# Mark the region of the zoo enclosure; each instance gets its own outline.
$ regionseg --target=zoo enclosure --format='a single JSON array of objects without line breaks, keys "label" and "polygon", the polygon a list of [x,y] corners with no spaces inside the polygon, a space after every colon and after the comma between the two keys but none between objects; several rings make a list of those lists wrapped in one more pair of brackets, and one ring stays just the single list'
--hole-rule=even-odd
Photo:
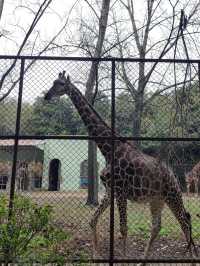
[{"label": "zoo enclosure", "polygon": [[[12,162],[12,167],[9,190],[11,210],[16,187],[17,166],[19,149],[21,141],[68,140],[75,140],[79,141],[94,140],[98,138],[89,136],[83,131],[84,135],[77,134],[80,130],[75,130],[74,134],[56,134],[56,132],[38,133],[31,134],[35,129],[31,128],[31,124],[24,124],[23,116],[26,114],[22,112],[24,106],[28,103],[33,103],[37,96],[42,96],[42,92],[49,89],[59,72],[66,70],[75,84],[83,90],[87,75],[93,61],[96,65],[96,90],[99,94],[100,104],[102,98],[106,98],[110,110],[105,113],[101,110],[102,115],[111,127],[112,135],[107,138],[111,141],[113,149],[112,159],[114,163],[114,145],[116,139],[135,141],[139,141],[142,149],[146,152],[165,160],[177,170],[177,174],[183,176],[200,157],[199,146],[198,110],[198,95],[200,88],[200,60],[185,60],[149,59],[141,60],[133,58],[78,58],[61,57],[1,56],[0,64],[2,69],[6,71],[13,60],[17,59],[16,66],[5,79],[5,85],[1,91],[1,97],[9,93],[2,103],[7,108],[5,103],[8,98],[18,98],[15,107],[15,115],[13,120],[7,121],[5,125],[6,129],[1,129],[0,140],[7,142],[14,141],[14,147],[11,152]],[[114,191],[112,186],[111,194],[112,200],[109,217],[110,238],[109,243],[109,253],[107,258],[93,259],[89,257],[88,262],[117,263],[135,263],[143,260],[134,257],[126,259],[115,256],[115,241],[114,232],[115,222]],[[152,258],[144,261],[149,262],[188,262],[192,259],[166,259]],[[122,123],[121,113],[126,114],[126,109],[130,116],[125,117],[126,121]],[[134,124],[130,126],[130,120],[135,118],[131,115],[134,113],[138,116]],[[137,110],[136,106],[141,100],[146,103]],[[121,133],[122,137],[117,137],[114,133],[116,129]],[[42,189],[43,181],[38,181],[38,187]],[[185,188],[185,179],[181,182],[183,191]],[[192,157],[191,165],[187,163],[188,157]],[[161,115],[156,111],[158,106],[161,110]],[[124,102],[120,103],[120,99],[124,97]],[[175,164],[171,163],[176,156]],[[15,126],[9,127],[13,121]],[[132,129],[136,132],[134,138]],[[114,175],[113,164],[111,168]],[[171,117],[167,116],[171,111]],[[145,71],[141,74],[141,69]],[[163,121],[160,120],[163,115]]]}]

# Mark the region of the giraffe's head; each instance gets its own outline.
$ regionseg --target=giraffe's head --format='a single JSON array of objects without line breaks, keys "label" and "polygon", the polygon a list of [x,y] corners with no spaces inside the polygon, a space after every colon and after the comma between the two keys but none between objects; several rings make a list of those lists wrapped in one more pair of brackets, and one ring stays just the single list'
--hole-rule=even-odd
[{"label": "giraffe's head", "polygon": [[59,73],[58,77],[53,83],[53,85],[46,94],[44,98],[46,99],[44,100],[51,100],[53,97],[60,96],[64,95],[67,91],[67,88],[70,83],[70,79],[69,76],[65,77],[65,71],[61,72],[63,73]]}]

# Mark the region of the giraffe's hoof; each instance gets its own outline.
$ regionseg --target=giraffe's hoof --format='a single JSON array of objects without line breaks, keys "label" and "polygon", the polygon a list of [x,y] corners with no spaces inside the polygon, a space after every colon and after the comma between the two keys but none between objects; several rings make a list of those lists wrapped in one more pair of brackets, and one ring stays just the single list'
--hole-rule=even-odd
[{"label": "giraffe's hoof", "polygon": [[[126,245],[123,245],[122,250],[122,256],[125,257],[126,257],[127,253]],[[123,242],[123,244],[124,244],[124,243]]]},{"label": "giraffe's hoof", "polygon": [[127,239],[127,235],[125,236],[122,235],[122,237],[120,234],[119,239],[121,243],[122,249],[121,254],[124,258],[126,256],[127,250],[127,244],[126,246]]}]

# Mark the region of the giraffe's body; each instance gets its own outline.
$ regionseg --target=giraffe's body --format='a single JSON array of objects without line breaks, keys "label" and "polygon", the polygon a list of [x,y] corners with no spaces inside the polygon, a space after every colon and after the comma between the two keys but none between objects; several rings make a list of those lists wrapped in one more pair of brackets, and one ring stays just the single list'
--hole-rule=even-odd
[{"label": "giraffe's body", "polygon": [[[165,201],[172,193],[176,192],[181,195],[180,187],[178,182],[170,168],[156,159],[143,153],[139,150],[134,150],[130,144],[125,142],[126,143],[119,143],[115,149],[115,157],[114,170],[115,176],[114,180],[115,186],[115,194],[120,196],[120,195],[125,197],[129,200],[134,201],[150,202],[154,198],[159,198]],[[110,172],[110,163],[104,170],[101,176],[102,181],[105,187],[109,190],[110,186],[109,187],[111,177]]]},{"label": "giraffe's body", "polygon": [[191,186],[194,186],[194,193],[197,193],[198,196],[200,193],[199,189],[200,185],[200,162],[198,162],[192,169],[192,170],[187,173],[186,172],[185,178],[186,176],[187,192],[189,195],[190,191]]},{"label": "giraffe's body", "polygon": [[[182,199],[182,195],[179,184],[172,171],[166,165],[155,158],[147,155],[140,151],[134,144],[134,142],[126,141],[116,140],[114,146],[114,192],[119,212],[120,222],[120,229],[123,239],[125,249],[127,234],[127,200],[143,202],[149,202],[152,216],[152,227],[151,236],[145,251],[145,257],[148,257],[152,243],[160,231],[161,225],[161,213],[165,203],[167,204],[180,224],[192,253],[191,244],[194,245],[191,234],[191,224],[190,215],[185,210]],[[45,99],[50,99],[54,96],[66,94],[69,96],[77,109],[84,123],[88,130],[90,136],[101,137],[108,137],[108,139],[96,139],[97,146],[101,151],[105,158],[107,163],[105,168],[101,173],[100,177],[106,189],[106,193],[99,206],[93,216],[90,223],[93,232],[95,247],[97,244],[97,239],[96,228],[99,217],[106,209],[110,205],[111,175],[111,169],[112,147],[110,139],[112,132],[111,130],[76,87],[71,82],[69,78],[65,78],[64,74],[59,74],[59,78],[55,81],[53,86],[46,95]]]}]

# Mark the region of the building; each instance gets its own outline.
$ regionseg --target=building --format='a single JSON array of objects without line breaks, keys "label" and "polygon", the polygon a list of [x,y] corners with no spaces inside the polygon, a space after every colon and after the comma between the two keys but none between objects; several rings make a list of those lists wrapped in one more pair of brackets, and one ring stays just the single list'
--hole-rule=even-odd
[{"label": "building", "polygon": [[[44,151],[37,146],[40,141],[34,140],[19,140],[18,152],[18,156],[16,174],[16,190],[27,191],[40,189],[42,183],[43,165]],[[0,140],[0,190],[9,190],[12,172],[12,167],[14,147],[14,140]]]},{"label": "building", "polygon": [[[75,190],[81,188],[87,188],[88,179],[87,174],[88,141],[84,140],[66,140],[51,139],[47,140],[19,140],[16,180],[16,190],[27,191],[43,190],[56,191]],[[12,170],[14,142],[13,140],[0,140],[0,190],[9,190]],[[97,153],[98,167],[98,172],[104,167],[105,163],[104,159],[99,150]]]},{"label": "building", "polygon": [[[68,190],[75,190],[79,188],[86,188],[88,180],[87,173],[88,142],[87,140],[57,140],[54,139],[50,140],[45,140],[39,147],[44,151],[43,174],[43,181],[42,185],[43,189],[52,191],[59,190],[63,191]],[[98,149],[97,153],[98,169],[99,173],[105,165],[105,161],[100,151]]]}]

